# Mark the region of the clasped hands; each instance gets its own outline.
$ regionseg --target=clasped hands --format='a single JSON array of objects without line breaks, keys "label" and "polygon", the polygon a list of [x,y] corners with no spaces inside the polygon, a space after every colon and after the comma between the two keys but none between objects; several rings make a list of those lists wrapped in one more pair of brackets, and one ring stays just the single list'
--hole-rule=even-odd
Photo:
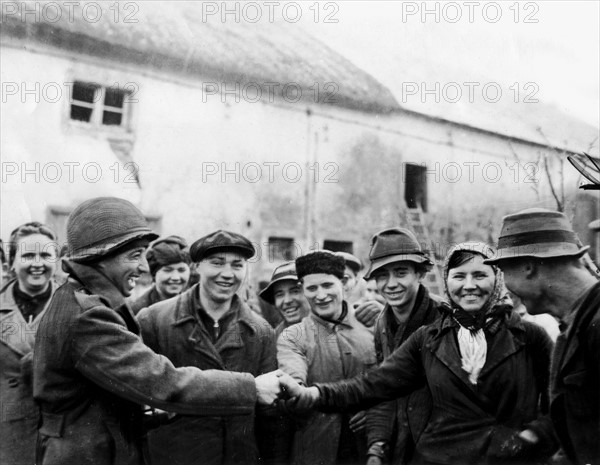
[{"label": "clasped hands", "polygon": [[319,400],[320,394],[318,388],[314,387],[307,388],[301,385],[289,375],[281,370],[277,370],[259,376],[255,378],[258,403],[265,405],[271,405],[280,400],[285,401],[287,407],[297,410],[306,410],[315,406]]}]

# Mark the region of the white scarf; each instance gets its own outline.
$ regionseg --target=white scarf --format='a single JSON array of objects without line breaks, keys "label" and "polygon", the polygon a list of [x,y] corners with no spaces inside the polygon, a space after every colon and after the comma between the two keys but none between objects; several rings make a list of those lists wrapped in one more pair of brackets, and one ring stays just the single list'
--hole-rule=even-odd
[{"label": "white scarf", "polygon": [[472,384],[476,385],[480,373],[485,363],[487,354],[487,344],[484,332],[481,328],[474,333],[461,326],[458,332],[458,340],[462,364],[462,369],[469,374],[469,380]]}]

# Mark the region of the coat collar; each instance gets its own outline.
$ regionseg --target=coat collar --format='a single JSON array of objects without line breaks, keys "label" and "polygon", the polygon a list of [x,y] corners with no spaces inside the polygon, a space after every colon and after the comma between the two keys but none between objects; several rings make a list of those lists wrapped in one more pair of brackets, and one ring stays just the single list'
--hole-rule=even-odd
[{"label": "coat collar", "polygon": [[110,308],[116,309],[126,304],[125,297],[107,277],[97,269],[90,266],[69,261],[64,261],[64,266],[69,274],[69,280],[72,282],[77,282],[93,294],[97,295],[108,302]]},{"label": "coat collar", "polygon": [[352,313],[348,309],[348,305],[346,301],[342,301],[342,305],[346,310],[344,318],[341,321],[335,322],[328,320],[322,318],[311,311],[309,317],[318,324],[324,327],[331,332],[335,330],[335,328],[339,326],[347,328],[353,328],[353,317]]},{"label": "coat collar", "polygon": [[242,324],[255,334],[258,332],[257,323],[250,310],[236,294],[233,298],[230,311],[236,312],[236,319],[213,345],[205,328],[199,321],[195,307],[200,304],[199,296],[199,283],[188,290],[181,294],[177,298],[172,326],[184,328],[187,323],[192,323],[187,339],[192,346],[193,350],[197,351],[209,360],[219,369],[227,369],[220,352],[227,349],[239,349],[244,347],[244,342],[239,333],[239,325]]},{"label": "coat collar", "polygon": [[50,281],[51,291],[51,296],[42,310],[30,324],[27,323],[19,309],[14,298],[13,290],[17,280],[8,285],[0,296],[0,341],[22,356],[33,350],[34,337],[36,330],[52,299],[52,297],[57,287],[54,281]]},{"label": "coat collar", "polygon": [[[199,293],[199,283],[195,285],[178,296],[176,305],[173,325],[176,326],[191,321],[197,321],[195,302],[200,304]],[[237,321],[241,322],[248,326],[252,331],[256,331],[256,322],[252,312],[246,304],[242,301],[238,295],[234,295],[232,301],[230,310],[238,313]]]},{"label": "coat collar", "polygon": [[[454,333],[460,325],[447,313],[443,318],[429,328],[429,334],[431,339],[427,346],[455,375],[471,388],[473,387],[468,379],[468,375],[462,368],[460,352],[456,343]],[[495,369],[498,365],[518,351],[526,344],[524,340],[525,329],[521,319],[515,312],[510,312],[502,326],[493,338],[493,342],[488,345],[487,358],[479,378],[482,378]]]}]

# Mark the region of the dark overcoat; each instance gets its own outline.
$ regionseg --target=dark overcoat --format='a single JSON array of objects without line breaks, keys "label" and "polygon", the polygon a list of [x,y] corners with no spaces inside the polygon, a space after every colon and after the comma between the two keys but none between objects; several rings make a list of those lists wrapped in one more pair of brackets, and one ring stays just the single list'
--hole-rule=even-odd
[{"label": "dark overcoat", "polygon": [[[355,379],[335,384],[318,384],[324,406],[342,408],[362,406],[407,395],[427,384],[432,394],[433,405],[431,417],[416,446],[418,459],[428,463],[447,464],[521,463],[531,461],[531,455],[544,456],[553,453],[557,446],[550,420],[544,413],[547,409],[547,393],[552,342],[542,328],[522,320],[512,312],[488,345],[487,358],[476,385],[471,384],[466,373],[461,367],[461,358],[456,337],[457,321],[447,316],[431,325],[420,328],[401,346],[377,368]],[[533,429],[541,439],[534,452],[517,438],[520,431],[527,428]]]},{"label": "dark overcoat", "polygon": [[[0,426],[0,464],[21,465],[32,465],[35,461],[35,447],[37,435],[38,409],[34,402],[31,381],[31,360],[37,328],[43,315],[48,307],[50,300],[43,309],[31,323],[27,322],[20,311],[14,298],[13,291],[16,281],[6,287],[0,296],[0,405],[1,409]],[[56,289],[56,285],[51,281],[52,294]]]},{"label": "dark overcoat", "polygon": [[142,463],[142,403],[164,410],[191,415],[237,415],[253,413],[256,400],[255,379],[249,374],[210,370],[202,371],[194,367],[175,368],[167,358],[156,354],[143,343],[139,335],[139,326],[121,294],[108,279],[94,268],[81,264],[69,263],[69,281],[58,289],[39,327],[34,350],[34,396],[41,408],[41,422],[38,441],[37,465],[138,465]]},{"label": "dark overcoat", "polygon": [[[141,328],[144,342],[156,352],[169,358],[175,366],[193,366],[206,370],[210,369],[250,373],[257,376],[277,369],[276,349],[274,331],[267,322],[247,307],[238,296],[234,296],[230,310],[233,316],[224,333],[213,343],[204,325],[198,316],[197,310],[199,287],[195,286],[175,298],[160,302],[143,310],[137,315]],[[266,444],[275,445],[277,432],[275,428],[268,433],[269,426],[276,422],[275,415],[269,416],[261,409],[256,418],[252,415],[225,417],[218,416],[198,418],[185,416],[149,432],[148,439],[152,465],[184,465],[195,463],[206,465],[235,464],[250,464],[258,461],[258,454],[254,423],[263,434],[269,434],[265,439]]]},{"label": "dark overcoat", "polygon": [[564,451],[571,461],[576,464],[600,464],[600,283],[598,283],[578,302],[573,321],[567,331],[559,336],[553,358],[553,380],[551,394],[551,415]]},{"label": "dark overcoat", "polygon": [[[368,441],[369,445],[379,441],[385,442],[388,450],[388,459],[394,465],[404,463],[409,460],[417,441],[428,422],[432,405],[431,396],[428,386],[424,387],[408,395],[389,402],[384,402],[368,411],[366,424]],[[414,306],[405,325],[397,331],[396,335],[390,333],[390,319],[394,318],[393,311],[390,306],[386,305],[375,325],[375,347],[378,364],[382,362],[411,335],[420,327],[434,322],[440,315],[439,308],[441,304],[441,298],[437,296],[431,296],[425,286],[420,285]]]}]

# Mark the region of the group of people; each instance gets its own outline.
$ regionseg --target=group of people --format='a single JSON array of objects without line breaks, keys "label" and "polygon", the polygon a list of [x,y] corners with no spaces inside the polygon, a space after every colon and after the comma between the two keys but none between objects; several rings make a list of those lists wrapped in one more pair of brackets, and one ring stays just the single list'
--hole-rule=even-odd
[{"label": "group of people", "polygon": [[[363,263],[356,257],[343,252],[313,251],[277,268],[259,297],[278,311],[282,320],[274,328],[239,296],[255,248],[244,235],[220,229],[189,244],[178,235],[159,239],[136,207],[123,199],[104,197],[86,201],[74,209],[67,222],[68,251],[60,262],[69,279],[58,288],[52,279],[60,256],[54,232],[42,223],[28,223],[13,231],[4,257],[13,276],[0,292],[1,422],[0,463],[19,465],[232,464],[260,463],[283,464],[600,464],[600,284],[581,259],[586,252],[563,213],[533,208],[504,218],[497,250],[484,243],[468,242],[451,247],[442,266],[445,296],[431,295],[422,281],[434,265],[410,230],[389,228],[373,235],[362,293],[357,291]],[[558,337],[515,309],[517,297],[530,315],[550,313],[561,325]],[[143,273],[151,273],[153,285],[137,298],[130,297]]]}]

